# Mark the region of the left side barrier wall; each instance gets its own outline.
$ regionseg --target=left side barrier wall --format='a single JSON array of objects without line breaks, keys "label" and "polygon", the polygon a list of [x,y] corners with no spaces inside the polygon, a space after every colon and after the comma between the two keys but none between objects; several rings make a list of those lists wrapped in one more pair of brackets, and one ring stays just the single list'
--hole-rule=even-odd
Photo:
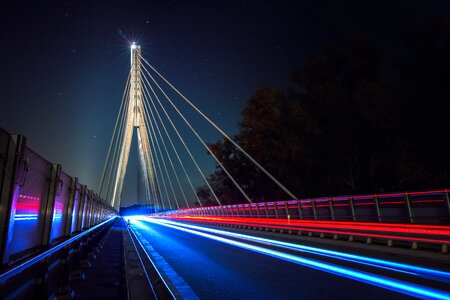
[{"label": "left side barrier wall", "polygon": [[62,171],[61,166],[50,163],[26,145],[25,137],[18,135],[12,135],[0,128],[0,245],[1,265],[7,265],[12,262],[22,259],[44,248],[55,244],[116,214],[115,210],[108,205],[85,186],[80,185],[77,179]]}]

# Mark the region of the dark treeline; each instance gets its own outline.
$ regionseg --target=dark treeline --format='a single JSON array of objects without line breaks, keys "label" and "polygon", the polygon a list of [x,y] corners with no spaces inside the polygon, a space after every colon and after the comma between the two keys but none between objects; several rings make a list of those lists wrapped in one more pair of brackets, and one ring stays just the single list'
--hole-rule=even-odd
[{"label": "dark treeline", "polygon": [[[293,87],[287,91],[268,86],[258,89],[248,101],[243,111],[238,134],[233,138],[298,197],[306,197],[425,189],[449,186],[450,164],[447,132],[450,128],[450,26],[442,20],[437,19],[406,30],[397,38],[398,44],[394,47],[378,47],[367,37],[352,38],[327,48],[322,52],[306,61],[304,67],[292,72]],[[221,140],[211,145],[211,149],[254,201],[280,200],[290,198],[284,193],[227,141]],[[209,176],[210,183],[223,203],[242,203],[246,201],[218,166],[214,173]],[[213,204],[209,191],[205,186],[198,189],[198,194],[203,202]]]}]

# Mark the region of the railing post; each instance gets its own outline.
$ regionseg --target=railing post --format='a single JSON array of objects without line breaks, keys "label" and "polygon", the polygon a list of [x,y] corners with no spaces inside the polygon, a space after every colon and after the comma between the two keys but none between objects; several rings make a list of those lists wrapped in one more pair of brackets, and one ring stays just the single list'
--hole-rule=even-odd
[{"label": "railing post", "polygon": [[449,191],[447,188],[445,191],[445,196],[444,196],[446,201],[448,213],[449,215],[449,221],[450,219],[450,202]]},{"label": "railing post", "polygon": [[285,201],[286,218],[289,219],[290,219],[290,215],[288,205],[288,201]]},{"label": "railing post", "polygon": [[264,202],[264,206],[266,215],[266,218],[270,218],[269,217],[268,211],[267,202]]},{"label": "railing post", "polygon": [[311,199],[311,206],[313,210],[314,221],[315,220],[317,220],[317,216],[316,207],[315,198]]},{"label": "railing post", "polygon": [[82,230],[83,215],[86,198],[87,187],[84,185],[83,184],[80,188],[79,194],[77,219],[76,230],[74,231],[79,232]]},{"label": "railing post", "polygon": [[299,219],[303,219],[301,208],[301,200],[297,200],[297,205],[299,217]]},{"label": "railing post", "polygon": [[356,217],[355,213],[354,204],[353,196],[348,196],[350,206],[351,210],[352,216],[353,221],[356,221]]},{"label": "railing post", "polygon": [[88,202],[89,200],[88,205],[86,213],[86,217],[85,228],[88,228],[92,226],[91,221],[93,212],[93,208],[95,199],[95,195],[93,191],[91,189],[89,192]]},{"label": "railing post", "polygon": [[273,202],[273,205],[275,213],[275,218],[278,219],[278,211],[277,202]]},{"label": "railing post", "polygon": [[411,207],[410,200],[408,193],[406,191],[405,196],[405,201],[407,206],[408,214],[410,222],[411,223],[413,223],[414,219],[413,221],[412,211]]},{"label": "railing post", "polygon": [[379,202],[378,197],[375,193],[374,200],[374,204],[375,202],[377,216],[378,222],[381,222],[381,215]]},{"label": "railing post", "polygon": [[66,236],[70,236],[71,231],[72,219],[76,193],[77,180],[76,178],[72,178],[69,193],[69,198],[66,210],[65,211],[66,217],[66,221],[64,235]]},{"label": "railing post", "polygon": [[53,216],[56,193],[58,188],[61,171],[61,165],[52,165],[52,171],[50,177],[50,181],[48,190],[47,194],[46,205],[40,208],[44,210],[43,214],[44,218],[44,222],[42,238],[41,243],[44,247],[51,243],[51,232],[53,220]]},{"label": "railing post", "polygon": [[328,202],[329,200],[329,207],[332,221],[333,220],[335,220],[334,208],[333,207],[333,199],[330,195]]}]

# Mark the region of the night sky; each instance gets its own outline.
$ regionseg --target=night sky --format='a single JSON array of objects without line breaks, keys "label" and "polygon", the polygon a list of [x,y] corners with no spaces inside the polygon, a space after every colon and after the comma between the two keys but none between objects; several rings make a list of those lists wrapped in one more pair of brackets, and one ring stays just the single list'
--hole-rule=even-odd
[{"label": "night sky", "polygon": [[[208,115],[229,133],[236,133],[241,111],[246,101],[256,89],[265,84],[287,88],[290,84],[289,74],[295,67],[300,67],[309,56],[319,52],[328,45],[357,34],[367,34],[385,48],[395,43],[395,29],[434,16],[449,17],[446,1],[360,1],[210,1],[57,1],[52,4],[35,2],[9,1],[1,6],[0,30],[2,39],[0,46],[0,126],[11,132],[25,134],[29,145],[50,161],[62,164],[64,170],[92,188],[96,190],[130,65],[129,42],[135,41],[142,46],[145,57]],[[136,201],[136,151],[133,145],[124,191],[125,206]],[[207,173],[212,172],[214,164],[199,144],[192,144],[195,153],[201,157],[202,165]],[[202,128],[202,133],[208,142],[213,142],[220,137],[212,131]],[[188,116],[195,120],[194,113],[187,111]],[[198,177],[194,183],[202,184]]]}]

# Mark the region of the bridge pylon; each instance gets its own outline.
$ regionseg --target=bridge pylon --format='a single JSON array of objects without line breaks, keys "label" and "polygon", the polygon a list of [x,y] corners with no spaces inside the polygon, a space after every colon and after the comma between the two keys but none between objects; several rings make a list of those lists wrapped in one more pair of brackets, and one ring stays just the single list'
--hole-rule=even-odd
[{"label": "bridge pylon", "polygon": [[139,159],[145,191],[146,203],[150,203],[157,207],[157,189],[156,189],[154,168],[152,155],[150,147],[149,134],[146,124],[144,107],[141,62],[141,47],[133,43],[131,46],[131,61],[130,84],[128,96],[125,106],[124,138],[120,150],[118,168],[114,183],[111,205],[115,208],[119,210],[123,184],[129,159],[129,155],[134,131],[135,129],[137,134]]}]

